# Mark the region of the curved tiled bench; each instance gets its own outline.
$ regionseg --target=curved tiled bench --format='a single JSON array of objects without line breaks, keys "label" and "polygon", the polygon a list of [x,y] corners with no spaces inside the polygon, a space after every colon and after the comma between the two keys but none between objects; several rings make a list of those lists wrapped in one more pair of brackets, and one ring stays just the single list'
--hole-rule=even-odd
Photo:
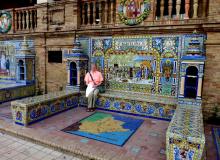
[{"label": "curved tiled bench", "polygon": [[[172,118],[176,108],[177,103],[177,99],[176,98],[168,97],[170,98],[165,97],[152,95],[148,94],[134,93],[129,92],[113,91],[109,91],[109,90],[104,93],[99,94],[99,96],[96,102],[96,106],[98,109],[128,114],[139,116],[166,120],[170,121]],[[80,105],[86,106],[87,104],[87,99],[85,98],[85,94],[86,93],[82,92],[82,96],[80,98]]]},{"label": "curved tiled bench", "polygon": [[202,114],[201,106],[187,105],[189,106],[183,105],[178,105],[175,113],[170,123],[166,133],[166,148],[167,160],[187,159],[190,160],[200,160],[202,157],[205,144],[205,139]]},{"label": "curved tiled bench", "polygon": [[33,123],[41,120],[56,114],[63,111],[73,108],[78,106],[79,94],[78,92],[70,91],[60,91],[58,92],[54,92],[43,95],[32,97],[26,98],[19,100],[11,102],[11,108],[14,122],[17,124],[26,126]]}]

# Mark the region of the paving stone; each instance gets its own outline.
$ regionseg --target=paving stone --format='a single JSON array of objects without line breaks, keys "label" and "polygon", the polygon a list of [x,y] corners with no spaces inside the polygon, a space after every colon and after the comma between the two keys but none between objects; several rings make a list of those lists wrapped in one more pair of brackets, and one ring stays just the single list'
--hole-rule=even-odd
[{"label": "paving stone", "polygon": [[30,142],[25,141],[18,138],[14,137],[4,134],[0,134],[0,142],[4,142],[5,147],[2,148],[1,146],[0,151],[0,160],[62,160],[61,157],[67,157],[63,159],[66,160],[81,160],[81,159],[73,157],[63,153],[56,151],[53,150],[40,145],[35,144]]}]

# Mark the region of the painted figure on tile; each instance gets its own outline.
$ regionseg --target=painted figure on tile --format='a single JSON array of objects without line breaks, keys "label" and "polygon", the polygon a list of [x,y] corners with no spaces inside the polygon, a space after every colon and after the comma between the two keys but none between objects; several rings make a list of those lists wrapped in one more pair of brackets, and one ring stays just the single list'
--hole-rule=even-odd
[{"label": "painted figure on tile", "polygon": [[109,60],[108,61],[108,80],[110,81],[127,83],[142,84],[151,84],[153,79],[153,62],[152,64],[154,57],[152,56],[144,55],[140,55],[133,53],[130,52],[126,54],[115,54],[111,55]]},{"label": "painted figure on tile", "polygon": [[0,16],[0,28],[5,29],[9,27],[10,23],[8,18],[5,14],[2,14],[1,18]]},{"label": "painted figure on tile", "polygon": [[16,120],[22,121],[22,114],[19,110],[16,114]]},{"label": "painted figure on tile", "polygon": [[173,64],[170,59],[166,59],[164,63],[162,65],[163,71],[163,75],[165,78],[166,82],[169,82],[171,77],[172,77],[173,68]]}]

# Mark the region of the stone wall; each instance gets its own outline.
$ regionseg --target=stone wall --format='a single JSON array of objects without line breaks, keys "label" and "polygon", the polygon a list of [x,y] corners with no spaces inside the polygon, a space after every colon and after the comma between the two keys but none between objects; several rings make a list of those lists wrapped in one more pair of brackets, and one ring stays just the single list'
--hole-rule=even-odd
[{"label": "stone wall", "polygon": [[62,63],[49,63],[48,60],[48,51],[59,51],[68,50],[72,48],[73,35],[72,37],[71,35],[66,36],[62,35],[62,36],[57,35],[55,36],[49,37],[46,35],[42,35],[42,37],[39,37],[35,38],[36,50],[36,68],[37,86],[40,91],[44,93],[47,92],[62,90],[64,88],[65,88],[67,82],[67,78],[66,65],[64,61],[64,57]]},{"label": "stone wall", "polygon": [[209,0],[208,7],[209,5],[208,12],[208,17],[209,21],[213,23],[214,22],[220,22],[220,9],[219,4],[220,6],[219,0]]},{"label": "stone wall", "polygon": [[205,65],[205,73],[203,87],[203,107],[204,117],[207,118],[207,117],[212,115],[215,110],[215,106],[218,106],[220,112],[220,58],[219,54],[220,48],[220,33],[214,32],[209,32],[208,34],[207,32],[206,51],[206,57],[207,59]]}]

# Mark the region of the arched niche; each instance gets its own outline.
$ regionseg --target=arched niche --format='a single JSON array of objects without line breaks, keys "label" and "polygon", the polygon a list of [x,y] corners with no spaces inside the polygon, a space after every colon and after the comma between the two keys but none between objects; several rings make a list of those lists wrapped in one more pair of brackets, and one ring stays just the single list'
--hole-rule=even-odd
[{"label": "arched niche", "polygon": [[24,61],[23,60],[19,60],[18,63],[18,71],[19,69],[18,73],[19,75],[18,76],[19,80],[22,80],[20,81],[25,80],[25,68]]},{"label": "arched niche", "polygon": [[71,62],[70,65],[70,85],[73,86],[77,85],[77,64],[75,62]]},{"label": "arched niche", "polygon": [[187,98],[191,98],[196,99],[197,95],[198,83],[198,71],[197,67],[193,66],[190,66],[186,69],[185,82],[184,97]]}]

